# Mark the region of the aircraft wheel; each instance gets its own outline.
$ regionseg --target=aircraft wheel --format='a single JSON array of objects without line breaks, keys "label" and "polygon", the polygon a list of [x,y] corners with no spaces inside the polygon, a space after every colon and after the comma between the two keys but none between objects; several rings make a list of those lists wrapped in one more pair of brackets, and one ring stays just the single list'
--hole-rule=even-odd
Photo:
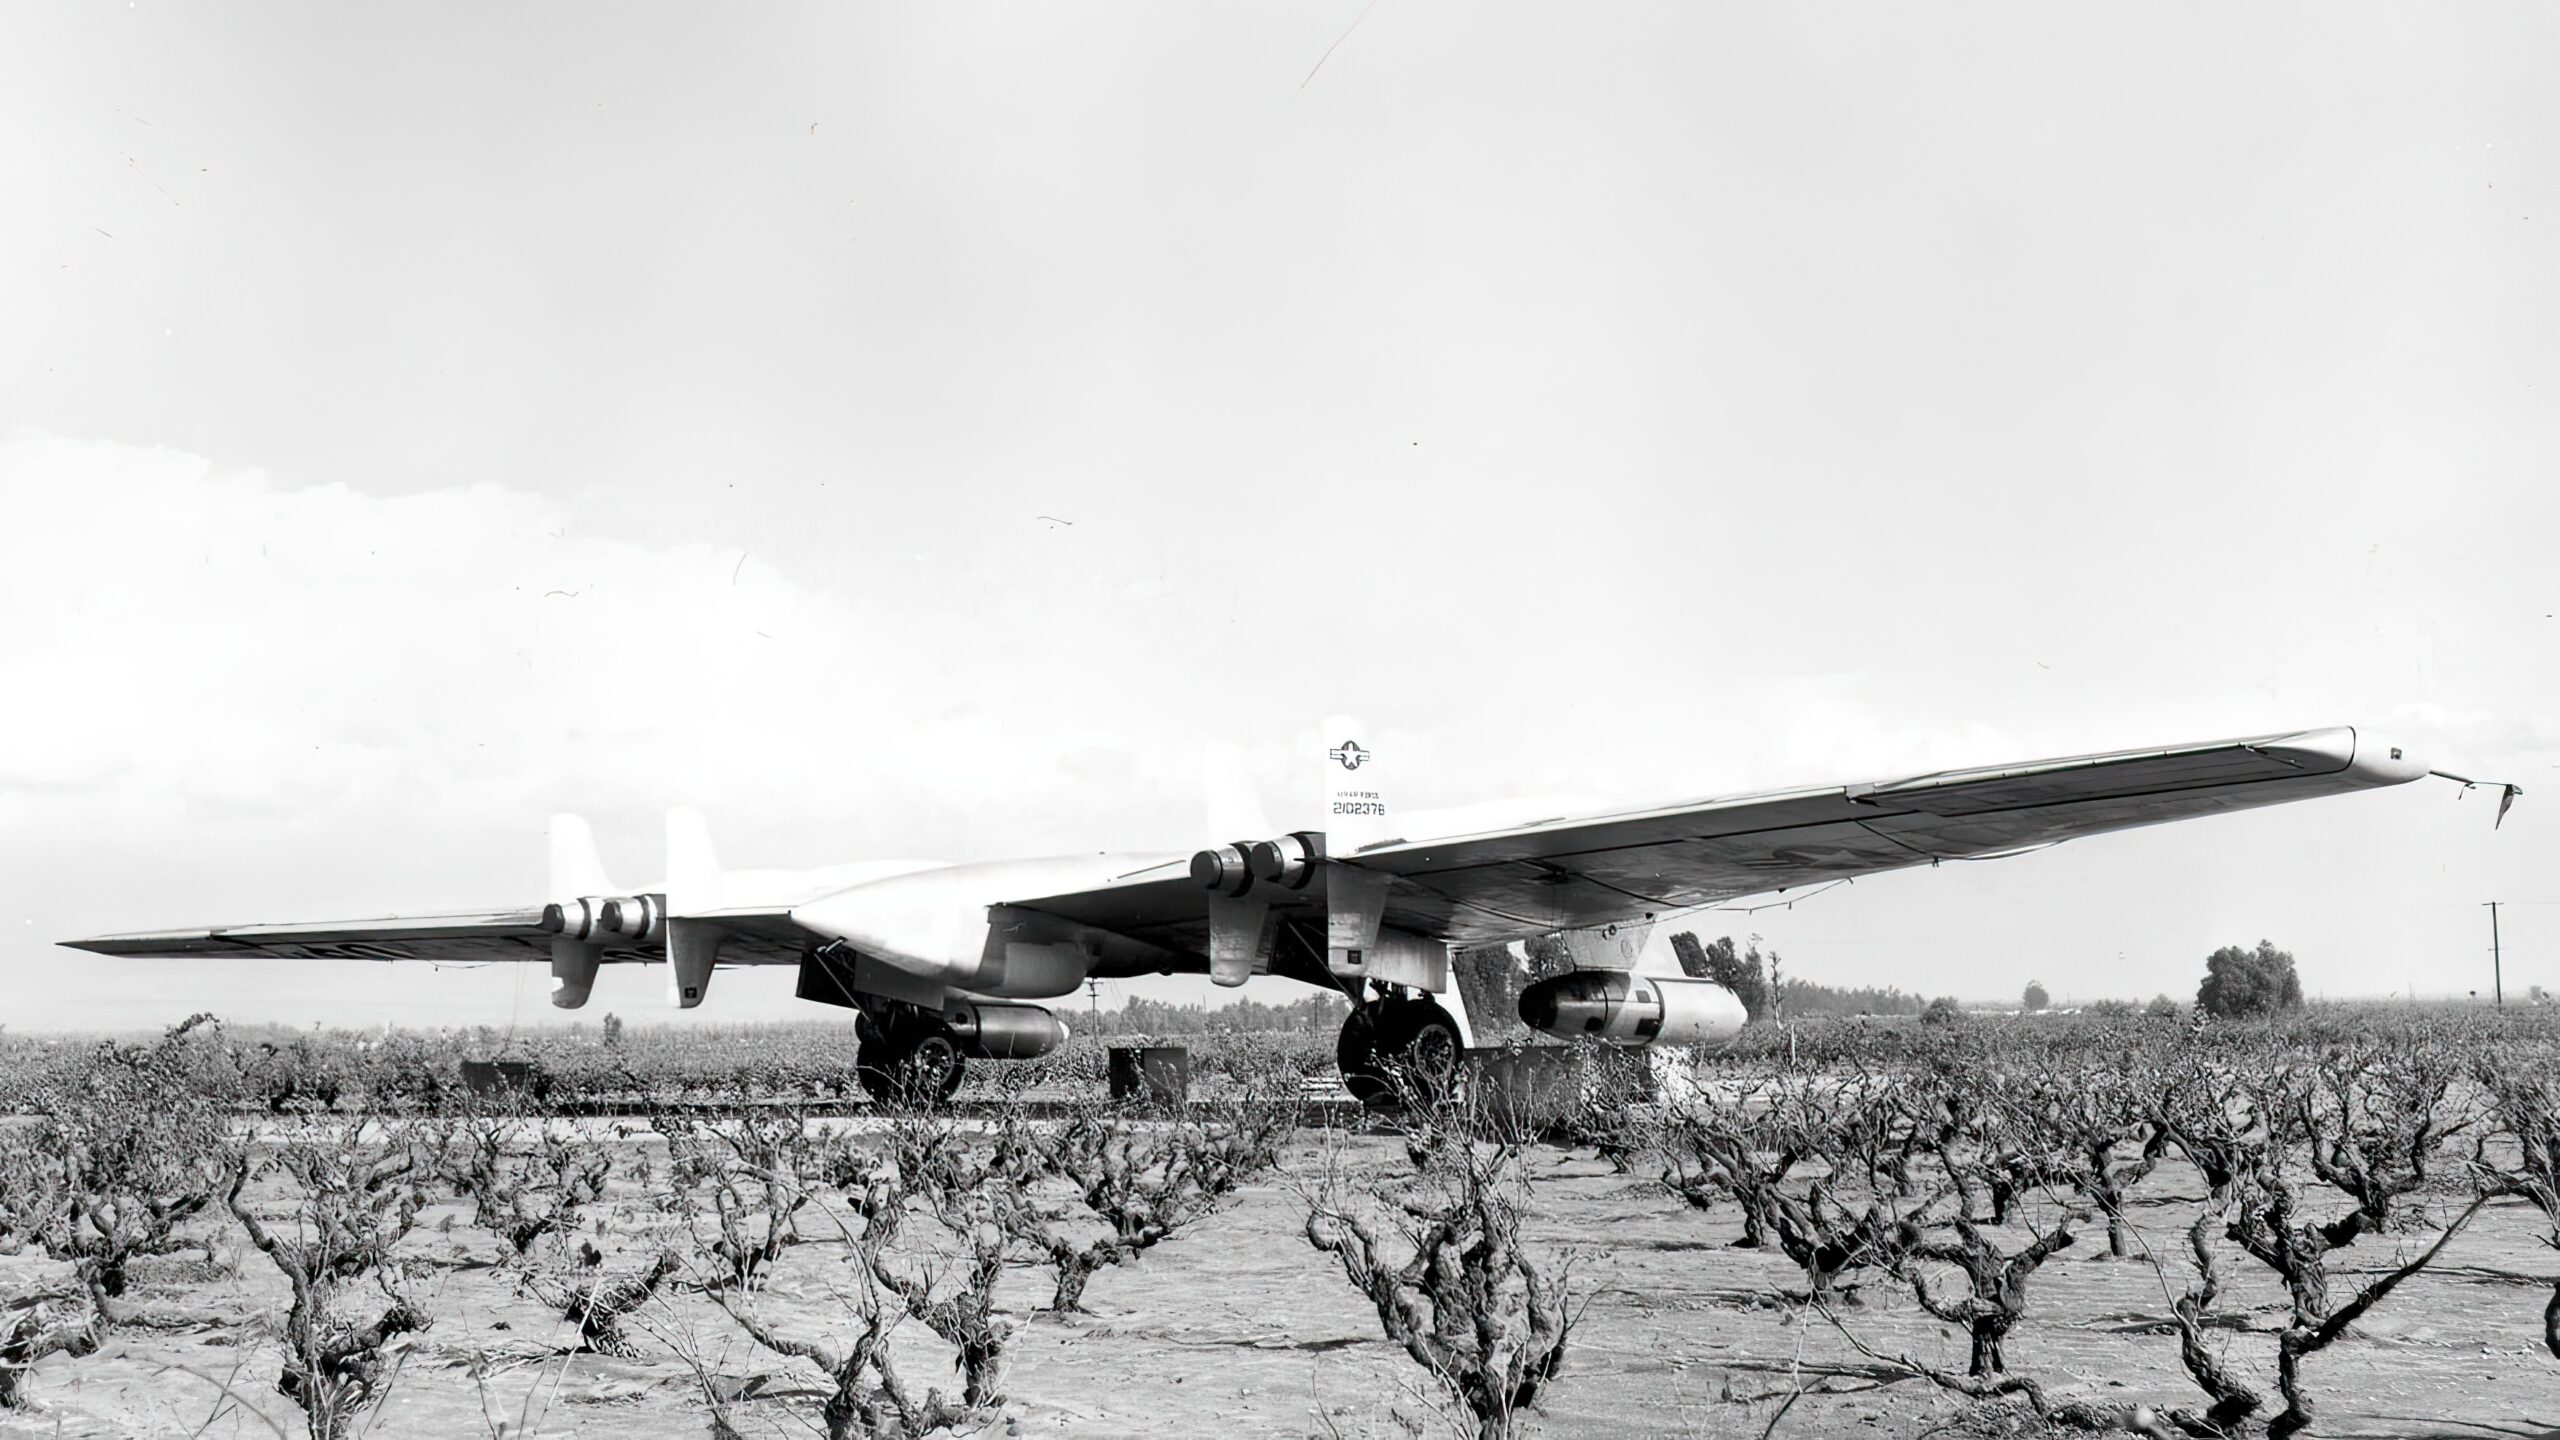
[{"label": "aircraft wheel", "polygon": [[965,1062],[954,1036],[947,1029],[937,1026],[918,1041],[909,1058],[910,1069],[915,1079],[918,1094],[929,1097],[936,1104],[948,1102],[956,1094],[964,1078]]},{"label": "aircraft wheel", "polygon": [[1364,1105],[1377,1104],[1376,1094],[1385,1088],[1383,1078],[1375,1066],[1376,1015],[1381,1006],[1373,1003],[1354,1006],[1338,1033],[1336,1052],[1338,1073],[1347,1091]]},{"label": "aircraft wheel", "polygon": [[858,1050],[857,1074],[862,1086],[875,1103],[886,1105],[937,1105],[947,1101],[959,1090],[966,1064],[953,1034],[938,1022],[925,1022],[886,1036],[865,1039]]},{"label": "aircraft wheel", "polygon": [[1436,1002],[1425,999],[1390,999],[1359,1006],[1346,1020],[1337,1041],[1337,1063],[1346,1089],[1366,1107],[1382,1111],[1398,1108],[1407,1092],[1427,1098],[1447,1093],[1455,1081],[1464,1047],[1454,1018]]}]

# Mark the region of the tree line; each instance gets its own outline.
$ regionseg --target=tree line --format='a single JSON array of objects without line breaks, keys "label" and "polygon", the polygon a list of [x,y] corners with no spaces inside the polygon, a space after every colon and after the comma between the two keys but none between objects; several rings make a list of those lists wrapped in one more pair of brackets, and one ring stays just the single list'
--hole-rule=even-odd
[{"label": "tree line", "polygon": [[[1891,987],[1833,987],[1787,975],[1778,951],[1762,952],[1756,941],[1744,949],[1729,936],[1702,943],[1693,931],[1671,937],[1676,960],[1687,977],[1711,981],[1731,991],[1744,1006],[1747,1024],[1767,1023],[1780,1018],[1917,1015],[1937,1022],[1952,1019],[1963,1011],[1952,996],[1927,998]],[[2194,1006],[2205,1015],[2228,1018],[2259,1016],[2302,1008],[2303,992],[2293,955],[2262,939],[2254,948],[2225,945],[2208,956]],[[2050,1007],[2050,994],[2041,981],[2030,980],[2021,995],[2021,1009],[2031,1014]],[[2133,1001],[2101,1000],[2091,1006],[2101,1013],[2120,1016],[2136,1013]],[[2183,1008],[2164,994],[2145,1007],[2154,1017],[2184,1014]]]}]

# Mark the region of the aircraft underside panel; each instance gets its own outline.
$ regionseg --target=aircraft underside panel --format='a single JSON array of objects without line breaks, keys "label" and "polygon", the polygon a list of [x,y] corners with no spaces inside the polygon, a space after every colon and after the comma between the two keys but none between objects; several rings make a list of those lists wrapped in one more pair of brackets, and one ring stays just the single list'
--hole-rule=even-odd
[{"label": "aircraft underside panel", "polygon": [[1434,992],[1446,991],[1449,981],[1448,948],[1437,940],[1391,929],[1381,930],[1373,944],[1358,953],[1358,970],[1349,973],[1337,968],[1337,975],[1353,975],[1372,982],[1409,987]]}]

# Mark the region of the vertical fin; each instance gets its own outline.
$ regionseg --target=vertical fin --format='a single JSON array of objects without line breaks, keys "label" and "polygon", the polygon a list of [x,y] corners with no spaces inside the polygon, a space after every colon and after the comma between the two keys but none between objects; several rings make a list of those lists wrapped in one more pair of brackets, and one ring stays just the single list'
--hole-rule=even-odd
[{"label": "vertical fin", "polygon": [[1203,761],[1204,838],[1242,837],[1254,840],[1267,839],[1279,833],[1267,814],[1242,748],[1230,741],[1216,740],[1205,746]]},{"label": "vertical fin", "polygon": [[550,1002],[555,1008],[574,1009],[582,1007],[590,996],[604,947],[561,934],[550,940]]},{"label": "vertical fin", "polygon": [[603,868],[588,821],[579,815],[564,812],[552,815],[548,826],[549,870],[545,900],[563,903],[590,896],[609,896],[616,893]]},{"label": "vertical fin", "polygon": [[716,923],[690,918],[720,908],[724,903],[721,871],[704,816],[691,808],[674,808],[666,813],[667,895],[665,929],[670,1003],[689,1009],[698,1006],[706,995],[718,950],[727,937]]},{"label": "vertical fin", "polygon": [[1377,754],[1363,737],[1369,733],[1356,719],[1336,714],[1325,719],[1320,736],[1326,797],[1324,819],[1328,921],[1328,964],[1335,977],[1368,979],[1381,930],[1388,879],[1385,875],[1359,869],[1352,863],[1362,847],[1395,838],[1385,795],[1378,783],[1380,770]]},{"label": "vertical fin", "polygon": [[1339,715],[1326,718],[1321,736],[1327,802],[1322,822],[1330,857],[1351,860],[1365,846],[1396,838],[1395,821],[1382,787],[1380,758],[1370,745],[1367,730],[1354,718]]},{"label": "vertical fin", "polygon": [[1277,918],[1269,902],[1267,890],[1259,890],[1242,898],[1216,894],[1210,898],[1210,979],[1222,987],[1242,986],[1254,973],[1268,973],[1278,932]]},{"label": "vertical fin", "polygon": [[666,812],[667,907],[670,914],[689,914],[718,909],[723,905],[721,871],[705,817],[696,809],[678,807]]},{"label": "vertical fin", "polygon": [[679,1008],[690,1009],[700,1005],[707,992],[718,951],[727,938],[726,932],[713,922],[670,917],[666,922],[669,1001]]},{"label": "vertical fin", "polygon": [[1326,876],[1328,913],[1328,964],[1335,976],[1365,978],[1370,974],[1372,954],[1381,939],[1388,875],[1339,864],[1328,864]]},{"label": "vertical fin", "polygon": [[[615,894],[597,851],[591,827],[582,816],[565,812],[552,815],[548,828],[549,860],[545,899],[566,908]],[[588,1002],[604,946],[562,933],[550,940],[551,972],[550,1001],[555,1008],[576,1009]]]}]

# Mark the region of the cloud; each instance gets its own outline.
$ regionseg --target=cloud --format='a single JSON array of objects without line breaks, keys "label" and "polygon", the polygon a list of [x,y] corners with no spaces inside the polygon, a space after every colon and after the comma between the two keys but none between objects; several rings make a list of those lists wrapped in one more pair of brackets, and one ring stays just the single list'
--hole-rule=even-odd
[{"label": "cloud", "polygon": [[2560,767],[2560,717],[2548,712],[2504,712],[2454,709],[2429,702],[2395,706],[2389,714],[2387,728],[2391,736],[2407,736],[2426,758],[2440,757],[2468,774],[2482,764],[2512,768],[2513,774],[2478,773],[2471,778],[2523,783],[2533,774]]},{"label": "cloud", "polygon": [[23,684],[0,751],[0,788],[72,825],[110,815],[165,824],[219,818],[382,829],[415,817],[530,825],[548,808],[700,801],[734,810],[895,817],[927,841],[966,838],[933,814],[980,813],[1123,767],[1138,738],[1078,733],[1067,688],[1032,736],[1005,720],[1006,676],[955,673],[949,636],[867,615],[858,600],[711,544],[649,547],[615,537],[602,510],[478,483],[385,498],[339,484],[298,487],[173,451],[37,435],[0,443],[0,501],[13,521],[0,540],[0,609],[28,620],[0,633],[0,668]]}]

